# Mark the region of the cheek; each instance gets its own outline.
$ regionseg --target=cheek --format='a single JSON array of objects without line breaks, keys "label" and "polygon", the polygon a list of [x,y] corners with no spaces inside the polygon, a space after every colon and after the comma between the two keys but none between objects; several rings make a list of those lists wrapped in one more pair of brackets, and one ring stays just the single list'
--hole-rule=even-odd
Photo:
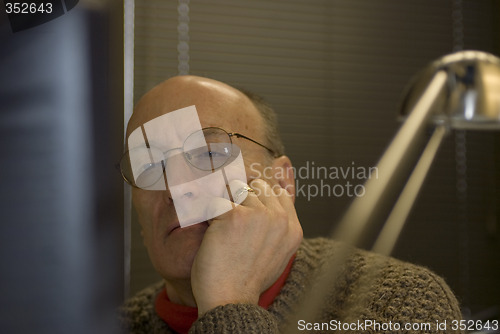
[{"label": "cheek", "polygon": [[[152,244],[153,236],[153,232],[152,225],[153,225],[151,217],[148,217],[148,216],[141,213],[136,209],[137,213],[137,219],[140,226],[140,233],[143,243],[143,244],[147,249]],[[138,222],[133,222],[133,223],[137,223]]]},{"label": "cheek", "polygon": [[148,221],[143,218],[145,217],[138,216],[138,220],[141,228],[140,234],[143,241],[144,245],[147,245],[151,239],[152,234],[151,223]]},{"label": "cheek", "polygon": [[134,188],[132,192],[132,203],[139,217],[142,219],[146,218],[146,219],[150,218],[159,200],[161,200],[161,195],[159,191],[148,191]]},{"label": "cheek", "polygon": [[257,155],[252,152],[248,150],[247,150],[243,156],[244,164],[248,180],[249,179],[264,178],[263,172],[265,168],[266,164],[262,162]]},{"label": "cheek", "polygon": [[160,192],[146,191],[138,189],[134,189],[132,196],[132,203],[134,207],[137,214],[138,220],[141,227],[141,234],[145,243],[152,238],[153,232],[153,226],[155,213],[158,209],[158,204],[159,206],[161,199],[162,201]]}]

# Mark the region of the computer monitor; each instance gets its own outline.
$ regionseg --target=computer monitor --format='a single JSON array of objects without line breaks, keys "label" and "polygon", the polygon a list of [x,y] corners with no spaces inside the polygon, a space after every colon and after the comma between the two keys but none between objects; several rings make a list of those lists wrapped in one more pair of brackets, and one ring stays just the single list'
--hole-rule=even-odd
[{"label": "computer monitor", "polygon": [[0,333],[115,333],[114,312],[123,297],[123,183],[114,167],[121,154],[123,135],[123,33],[123,13],[119,1],[99,8],[91,8],[81,2],[70,11],[42,24],[15,31],[3,10],[0,16],[0,181]]}]

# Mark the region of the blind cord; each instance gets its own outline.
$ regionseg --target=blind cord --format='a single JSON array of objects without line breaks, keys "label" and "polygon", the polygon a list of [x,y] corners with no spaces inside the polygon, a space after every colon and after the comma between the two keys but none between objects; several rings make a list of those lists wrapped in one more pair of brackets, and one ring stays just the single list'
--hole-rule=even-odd
[{"label": "blind cord", "polygon": [[[471,318],[470,310],[467,306],[470,302],[468,293],[470,280],[470,273],[469,256],[470,246],[468,227],[468,205],[467,200],[468,194],[467,171],[467,136],[465,130],[456,130],[454,138],[455,142],[456,183],[457,216],[457,220],[459,235],[459,271],[460,275],[459,280],[463,306],[462,311],[464,318]],[[452,11],[452,27],[453,49],[454,52],[460,51],[464,49],[464,33],[463,10],[463,0],[453,0]]]},{"label": "blind cord", "polygon": [[190,20],[189,15],[189,0],[180,0],[177,8],[178,12],[178,24],[177,28],[178,34],[178,42],[177,46],[178,56],[178,75],[185,75],[189,74],[190,67],[189,66],[189,24]]}]

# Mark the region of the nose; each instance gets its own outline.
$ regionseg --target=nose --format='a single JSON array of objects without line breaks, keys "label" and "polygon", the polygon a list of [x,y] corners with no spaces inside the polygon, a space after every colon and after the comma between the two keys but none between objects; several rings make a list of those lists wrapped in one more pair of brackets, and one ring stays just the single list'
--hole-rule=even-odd
[{"label": "nose", "polygon": [[200,192],[195,182],[196,178],[195,174],[189,172],[190,168],[184,163],[179,163],[174,164],[169,161],[166,166],[165,175],[167,179],[164,195],[166,201],[186,201],[195,200],[199,193]]},{"label": "nose", "polygon": [[187,182],[175,185],[169,188],[169,194],[173,200],[182,201],[193,201],[197,199],[201,192],[199,186],[196,181],[190,181],[192,182]]},{"label": "nose", "polygon": [[172,195],[173,205],[174,203],[180,226],[186,226],[201,222],[206,220],[205,214],[206,206],[210,196],[207,192],[202,183],[197,180],[192,180],[194,181],[187,182],[170,187],[170,191]]},{"label": "nose", "polygon": [[185,160],[183,153],[167,158],[166,167],[166,174],[168,186],[178,217],[180,226],[186,226],[205,221],[211,217],[207,218],[207,210],[214,197],[223,197],[227,190],[226,180],[221,170],[214,171],[198,169]]},{"label": "nose", "polygon": [[199,173],[188,163],[184,157],[184,153],[179,152],[179,153],[174,155],[167,158],[166,163],[165,169],[167,180],[168,185],[171,187],[180,185],[191,181],[196,179],[200,177]]}]

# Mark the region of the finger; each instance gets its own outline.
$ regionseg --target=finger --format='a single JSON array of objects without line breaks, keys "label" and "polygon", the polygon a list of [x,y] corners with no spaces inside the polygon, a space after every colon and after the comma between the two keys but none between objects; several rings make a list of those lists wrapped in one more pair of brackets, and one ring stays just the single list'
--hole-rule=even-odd
[{"label": "finger", "polygon": [[254,191],[247,184],[241,180],[237,179],[236,179],[229,182],[229,187],[232,201],[237,204],[241,204],[247,198],[250,191]]},{"label": "finger", "polygon": [[254,189],[256,195],[261,202],[267,207],[271,207],[278,204],[278,200],[274,192],[269,183],[261,179],[255,179],[250,182],[250,186]]},{"label": "finger", "polygon": [[241,180],[236,179],[229,182],[229,187],[231,191],[232,199],[234,203],[243,205],[248,206],[252,206],[259,205],[259,200],[255,194],[255,190],[251,188],[251,187]]},{"label": "finger", "polygon": [[254,190],[251,188],[244,182],[238,179],[236,179],[229,182],[228,186],[231,193],[230,197],[228,193],[224,194],[224,198],[218,197],[212,198],[205,209],[205,216],[208,220],[216,218],[217,219],[224,219],[224,214],[239,205],[244,203],[247,206],[253,206],[261,204],[255,194]]},{"label": "finger", "polygon": [[222,218],[225,213],[229,211],[234,207],[234,203],[224,198],[219,197],[216,197],[212,198],[207,207],[205,210],[205,218],[206,216],[209,223],[213,220]]},{"label": "finger", "polygon": [[254,190],[241,180],[236,179],[231,181],[228,184],[231,197],[227,192],[222,199],[222,197],[213,197],[209,202],[205,210],[205,216],[207,221],[216,220],[220,220],[224,219],[226,213],[239,205],[251,206],[262,205],[257,197]]},{"label": "finger", "polygon": [[279,188],[275,187],[275,192],[277,197],[279,201],[285,209],[293,209],[293,212],[295,212],[295,206],[293,200],[293,196],[289,191],[284,188],[280,186]]},{"label": "finger", "polygon": [[277,184],[272,186],[264,180],[260,179],[255,179],[250,182],[251,187],[255,189],[255,192],[259,199],[266,207],[270,208],[274,208],[281,207],[287,214],[289,218],[289,223],[298,222],[295,207],[293,201],[293,197],[288,191]]},{"label": "finger", "polygon": [[282,188],[277,196],[277,198],[281,206],[286,213],[288,217],[288,221],[289,235],[293,237],[290,239],[295,246],[293,249],[294,253],[298,249],[303,237],[303,233],[302,228],[300,224],[294,204],[293,197],[286,189]]}]

